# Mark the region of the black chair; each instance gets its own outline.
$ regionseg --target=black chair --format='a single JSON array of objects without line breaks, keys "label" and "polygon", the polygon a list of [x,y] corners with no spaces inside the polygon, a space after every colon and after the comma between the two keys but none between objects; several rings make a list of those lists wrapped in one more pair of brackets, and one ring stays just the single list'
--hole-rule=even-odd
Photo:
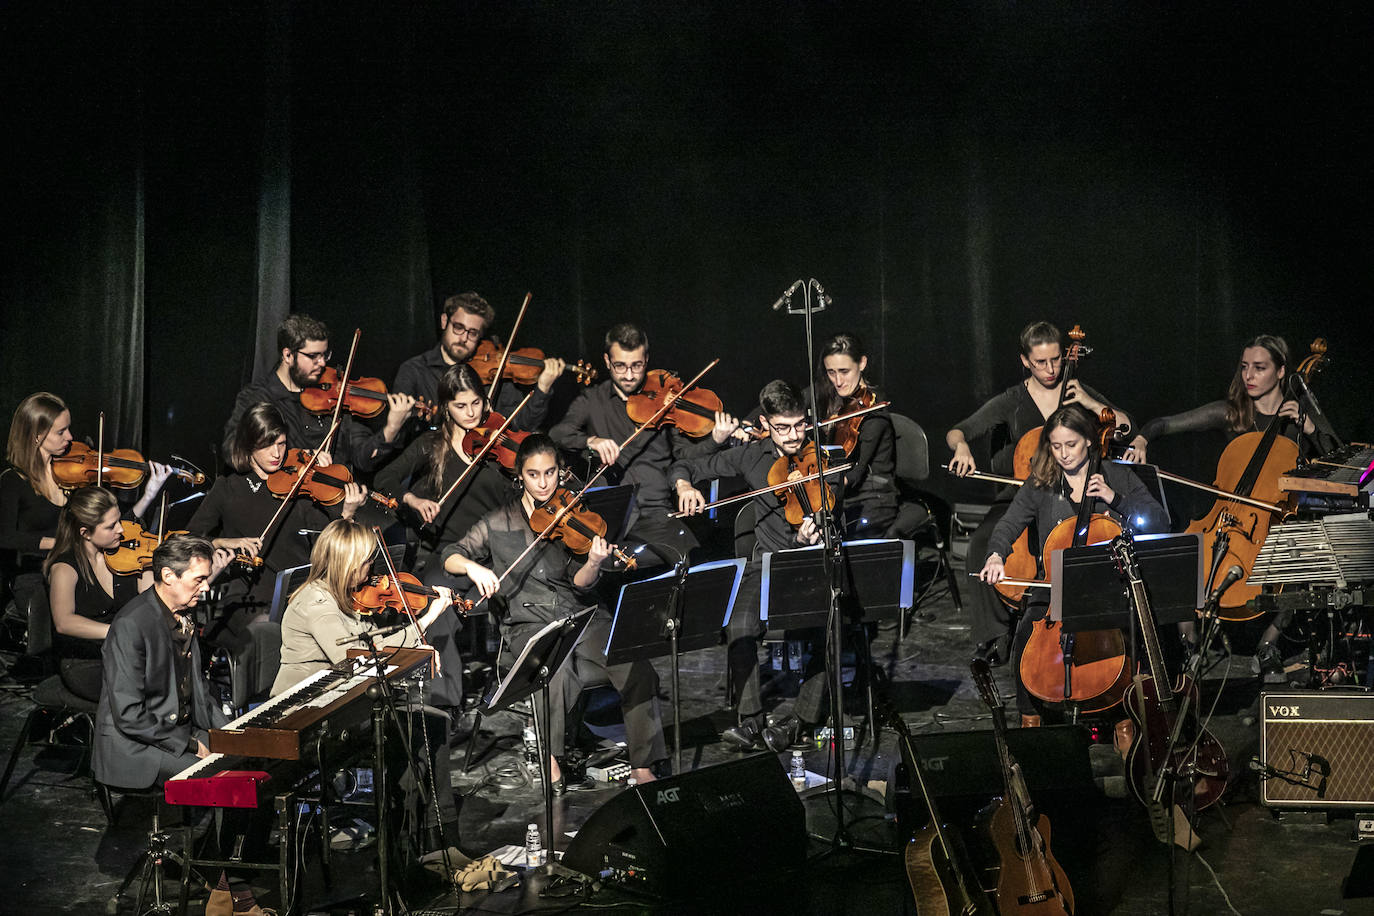
[{"label": "black chair", "polygon": [[[900,500],[898,514],[886,536],[906,539],[927,538],[936,551],[957,613],[963,613],[955,567],[950,556],[941,525],[932,507],[933,497],[921,489],[920,484],[929,477],[930,466],[928,438],[918,423],[903,414],[889,413],[896,437],[896,474]],[[904,615],[902,633],[904,639],[906,620]],[[919,600],[911,612],[916,613],[919,607]]]}]

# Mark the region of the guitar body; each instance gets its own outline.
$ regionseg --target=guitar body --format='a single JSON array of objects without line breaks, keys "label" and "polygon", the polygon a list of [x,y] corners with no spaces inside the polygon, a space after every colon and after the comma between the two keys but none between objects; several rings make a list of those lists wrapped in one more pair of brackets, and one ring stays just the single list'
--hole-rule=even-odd
[{"label": "guitar body", "polygon": [[996,898],[999,914],[1034,914],[1038,916],[1072,916],[1074,909],[1073,893],[1065,873],[1050,851],[1050,824],[1047,817],[1039,814],[1031,826],[1030,841],[1033,849],[1021,849],[1010,801],[1003,800],[996,808],[988,824],[988,829],[1001,862]]},{"label": "guitar body", "polygon": [[[1152,805],[1157,773],[1166,765],[1165,756],[1176,719],[1169,709],[1173,706],[1161,701],[1157,683],[1150,675],[1140,675],[1132,682],[1125,698],[1126,712],[1135,725],[1135,734],[1125,760],[1128,782],[1135,798],[1148,808]],[[1171,763],[1176,775],[1191,768],[1197,775],[1191,803],[1185,798],[1174,798],[1178,802],[1202,811],[1214,803],[1224,794],[1229,773],[1229,766],[1223,747],[1208,731],[1200,730],[1196,714],[1190,714],[1181,732],[1181,738]],[[1177,677],[1172,702],[1187,701],[1189,710],[1197,710],[1200,699],[1197,685],[1187,674]],[[1188,784],[1186,777],[1181,775],[1176,785],[1181,793]],[[1193,745],[1196,738],[1196,746],[1190,754],[1187,749]]]},{"label": "guitar body", "polygon": [[944,854],[938,831],[931,825],[927,825],[906,847],[904,854],[909,882],[913,892],[918,916],[992,916],[997,912],[981,889],[974,895],[966,894],[955,867]]}]

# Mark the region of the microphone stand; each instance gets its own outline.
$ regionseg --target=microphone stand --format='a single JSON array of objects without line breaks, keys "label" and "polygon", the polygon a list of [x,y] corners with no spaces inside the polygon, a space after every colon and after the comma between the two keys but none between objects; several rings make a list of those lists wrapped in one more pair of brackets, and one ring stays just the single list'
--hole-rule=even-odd
[{"label": "microphone stand", "polygon": [[644,546],[668,563],[674,565],[674,570],[663,627],[663,635],[669,639],[671,660],[671,685],[673,716],[673,774],[677,775],[682,773],[681,757],[682,753],[680,693],[680,658],[679,639],[682,626],[682,612],[689,569],[688,557],[686,553],[671,548],[677,555],[675,559],[657,545],[646,541]]},{"label": "microphone stand", "polygon": [[[846,827],[843,799],[843,779],[846,771],[845,754],[842,654],[843,631],[840,610],[842,592],[841,571],[842,542],[834,525],[833,506],[828,486],[821,482],[821,502],[816,519],[823,541],[822,562],[829,588],[829,607],[827,621],[827,639],[830,644],[826,659],[832,722],[831,746],[836,795],[836,827],[831,849],[853,846]],[[813,313],[824,309],[829,300],[819,282],[813,278],[804,282],[799,279],[783,297],[789,314],[800,314],[804,317],[810,405],[812,442],[819,465],[824,454],[821,441],[815,370],[813,326]],[[802,284],[803,302],[800,308],[792,308],[790,293]]]}]

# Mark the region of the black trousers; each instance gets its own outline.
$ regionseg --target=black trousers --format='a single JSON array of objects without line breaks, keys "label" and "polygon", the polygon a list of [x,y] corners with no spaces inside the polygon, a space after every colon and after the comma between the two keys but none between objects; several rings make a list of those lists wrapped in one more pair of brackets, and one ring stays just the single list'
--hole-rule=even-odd
[{"label": "black trousers", "polygon": [[[1011,612],[992,586],[975,581],[968,589],[961,589],[964,609],[969,619],[971,640],[977,645],[1005,636],[1011,625]],[[1010,502],[995,503],[970,538],[965,561],[966,573],[975,574],[981,572],[989,552],[989,543],[993,530],[1009,508]]]}]

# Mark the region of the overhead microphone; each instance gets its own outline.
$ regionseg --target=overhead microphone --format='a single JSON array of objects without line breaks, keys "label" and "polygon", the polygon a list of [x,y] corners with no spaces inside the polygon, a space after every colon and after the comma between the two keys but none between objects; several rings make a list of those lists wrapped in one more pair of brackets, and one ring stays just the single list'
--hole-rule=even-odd
[{"label": "overhead microphone", "polygon": [[817,296],[817,308],[823,308],[828,305],[833,304],[833,300],[825,292],[820,282],[813,278],[810,282]]},{"label": "overhead microphone", "polygon": [[798,279],[772,304],[771,310],[775,311],[779,310],[786,305],[790,305],[791,297],[800,289],[804,282],[802,279]]},{"label": "overhead microphone", "polygon": [[1290,378],[1290,387],[1296,397],[1305,398],[1308,402],[1312,411],[1319,414],[1322,413],[1315,395],[1311,390],[1303,376],[1298,373],[1294,373]]}]

